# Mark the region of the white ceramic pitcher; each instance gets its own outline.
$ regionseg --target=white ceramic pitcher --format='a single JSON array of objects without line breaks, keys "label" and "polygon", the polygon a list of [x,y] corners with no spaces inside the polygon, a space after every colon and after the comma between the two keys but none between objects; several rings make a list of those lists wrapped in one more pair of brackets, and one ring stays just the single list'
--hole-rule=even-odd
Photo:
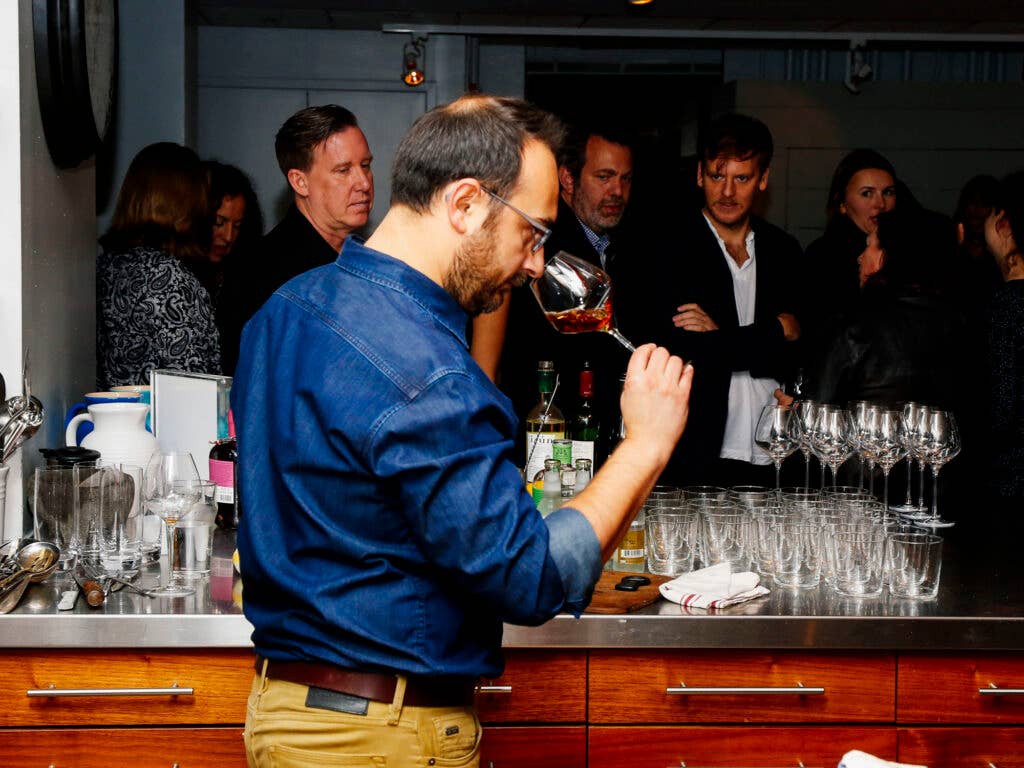
[{"label": "white ceramic pitcher", "polygon": [[93,421],[94,429],[81,441],[81,447],[99,451],[104,461],[130,464],[145,467],[152,454],[158,449],[157,439],[144,428],[149,406],[143,403],[107,403],[90,405],[86,412],[75,416],[67,425],[65,437],[67,446],[76,446],[77,425],[83,421]]}]

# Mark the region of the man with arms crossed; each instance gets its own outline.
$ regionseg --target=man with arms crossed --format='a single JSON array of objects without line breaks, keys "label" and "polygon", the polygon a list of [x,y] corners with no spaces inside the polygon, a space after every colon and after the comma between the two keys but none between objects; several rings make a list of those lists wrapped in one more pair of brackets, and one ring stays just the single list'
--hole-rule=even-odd
[{"label": "man with arms crossed", "polygon": [[298,274],[334,261],[346,237],[367,224],[373,203],[374,192],[371,151],[352,111],[338,105],[320,105],[299,110],[283,124],[275,139],[277,161],[292,191],[293,203],[280,223],[261,240],[252,260],[236,264],[226,276],[218,309],[224,372],[230,374],[234,370],[242,327],[276,289]]},{"label": "man with arms crossed", "polygon": [[419,119],[401,142],[394,161],[391,209],[366,244],[349,238],[335,263],[296,278],[276,292],[246,327],[232,398],[240,435],[240,482],[248,504],[238,539],[247,618],[253,623],[258,668],[249,701],[245,737],[250,766],[268,766],[283,752],[300,764],[327,764],[355,756],[387,761],[388,768],[446,763],[478,766],[480,729],[472,704],[474,681],[501,674],[501,623],[540,624],[561,611],[582,612],[606,560],[656,480],[685,425],[692,370],[663,349],[643,345],[631,359],[621,405],[629,434],[588,487],[567,506],[542,520],[526,492],[511,449],[516,420],[507,401],[469,356],[465,335],[467,316],[494,310],[509,287],[541,272],[548,228],[557,213],[556,150],[561,132],[555,119],[518,100],[474,96],[433,110]]},{"label": "man with arms crossed", "polygon": [[774,403],[774,392],[787,374],[793,343],[801,334],[794,307],[801,253],[796,239],[752,213],[756,199],[767,190],[773,146],[770,130],[758,119],[733,113],[716,119],[702,137],[696,181],[703,192],[705,206],[674,221],[652,271],[651,287],[664,295],[652,316],[658,327],[644,338],[653,338],[692,362],[698,372],[693,394],[693,418],[664,479],[673,484],[774,485],[768,456],[754,444],[754,428],[764,405]]}]

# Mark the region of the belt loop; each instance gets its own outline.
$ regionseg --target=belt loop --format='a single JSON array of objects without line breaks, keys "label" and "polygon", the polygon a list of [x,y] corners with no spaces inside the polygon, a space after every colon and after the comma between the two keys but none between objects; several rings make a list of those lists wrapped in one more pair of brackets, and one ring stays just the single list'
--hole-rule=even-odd
[{"label": "belt loop", "polygon": [[402,710],[407,683],[407,677],[403,675],[396,675],[396,684],[394,698],[389,708],[387,720],[387,725],[392,726],[398,725]]},{"label": "belt loop", "polygon": [[260,672],[260,681],[259,692],[261,696],[266,691],[267,685],[267,672],[269,663],[269,659],[263,656]]}]

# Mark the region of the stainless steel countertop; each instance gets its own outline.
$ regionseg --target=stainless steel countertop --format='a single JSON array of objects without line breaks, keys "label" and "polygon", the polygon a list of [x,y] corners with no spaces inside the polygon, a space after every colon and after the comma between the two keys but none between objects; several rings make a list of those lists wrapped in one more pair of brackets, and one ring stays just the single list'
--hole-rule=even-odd
[{"label": "stainless steel countertop", "polygon": [[[972,532],[964,525],[947,532],[939,597],[933,601],[843,598],[824,586],[809,590],[772,589],[770,596],[714,613],[684,609],[663,599],[640,611],[624,615],[585,615],[579,620],[563,614],[536,628],[505,625],[504,647],[659,648],[901,649],[1024,650],[1024,584],[1019,567],[1020,531],[993,525]],[[249,648],[252,628],[231,596],[238,586],[236,575],[215,575],[198,583],[197,595],[185,598],[149,599],[125,590],[109,595],[103,607],[93,610],[80,598],[73,612],[56,611],[61,590],[71,588],[67,577],[32,586],[16,612],[0,617],[0,648]],[[216,551],[213,574],[228,573],[227,549],[223,541]],[[140,584],[156,584],[158,573],[144,573]]]}]

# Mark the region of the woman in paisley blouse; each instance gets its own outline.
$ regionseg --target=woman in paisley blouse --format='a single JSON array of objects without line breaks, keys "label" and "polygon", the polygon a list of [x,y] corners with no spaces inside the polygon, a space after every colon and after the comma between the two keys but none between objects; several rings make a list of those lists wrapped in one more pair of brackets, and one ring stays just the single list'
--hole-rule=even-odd
[{"label": "woman in paisley blouse", "polygon": [[152,369],[164,368],[207,373],[220,373],[219,343],[210,295],[186,264],[203,259],[211,237],[206,174],[197,155],[187,147],[165,142],[144,147],[132,161],[120,191],[111,227],[100,240],[103,250],[97,265],[97,338],[98,382],[101,389],[117,385],[149,383]]}]

